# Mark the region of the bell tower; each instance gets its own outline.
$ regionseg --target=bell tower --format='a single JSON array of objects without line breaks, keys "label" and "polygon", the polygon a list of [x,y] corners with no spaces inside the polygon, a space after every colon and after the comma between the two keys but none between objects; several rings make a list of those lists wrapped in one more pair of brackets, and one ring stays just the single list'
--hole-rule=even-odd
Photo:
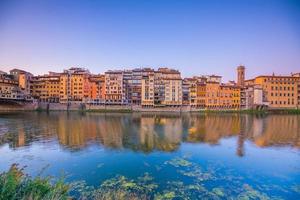
[{"label": "bell tower", "polygon": [[244,86],[245,82],[245,67],[241,65],[237,67],[237,85],[240,86]]}]

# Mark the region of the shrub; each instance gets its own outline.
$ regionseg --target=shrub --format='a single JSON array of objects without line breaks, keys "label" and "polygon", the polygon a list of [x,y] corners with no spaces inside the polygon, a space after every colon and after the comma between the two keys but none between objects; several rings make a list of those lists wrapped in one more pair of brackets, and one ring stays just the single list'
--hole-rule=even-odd
[{"label": "shrub", "polygon": [[3,172],[5,173],[0,174],[0,200],[41,200],[39,199],[48,200],[61,200],[68,199],[69,186],[64,183],[63,179],[58,180],[54,184],[49,177],[44,178],[40,177],[32,178],[27,175],[23,172],[24,168],[20,168],[15,164],[11,166],[8,172]]}]

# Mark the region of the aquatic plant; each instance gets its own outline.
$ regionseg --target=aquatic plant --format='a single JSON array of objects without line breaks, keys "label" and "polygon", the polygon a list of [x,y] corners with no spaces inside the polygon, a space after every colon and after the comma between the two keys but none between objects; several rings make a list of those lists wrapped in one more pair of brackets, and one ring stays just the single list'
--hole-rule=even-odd
[{"label": "aquatic plant", "polygon": [[300,185],[294,185],[293,187],[292,185],[292,190],[295,191],[295,192],[300,194]]},{"label": "aquatic plant", "polygon": [[63,182],[63,178],[53,183],[49,177],[44,178],[40,177],[32,178],[27,175],[23,172],[23,168],[20,168],[15,164],[11,166],[8,172],[3,172],[5,173],[0,174],[0,199],[10,200],[27,199],[61,200],[68,199],[68,194],[69,186]]},{"label": "aquatic plant", "polygon": [[164,199],[184,199],[188,200],[199,199],[219,199],[219,198],[216,194],[212,193],[209,192],[204,186],[199,183],[196,183],[187,185],[185,184],[181,181],[168,181],[166,185],[166,189],[165,189],[161,192],[155,194],[155,198],[153,198],[157,200]]},{"label": "aquatic plant", "polygon": [[193,164],[189,161],[185,159],[177,157],[178,158],[175,158],[165,162],[165,164],[169,164],[175,167],[187,167],[192,165]]},{"label": "aquatic plant", "polygon": [[143,176],[139,177],[135,180],[132,180],[120,175],[113,178],[107,180],[102,183],[99,188],[98,188],[92,192],[92,198],[97,200],[108,199],[149,199],[153,193],[156,188],[157,190],[158,186],[158,185],[153,182],[153,177],[152,177],[147,173],[146,172]]},{"label": "aquatic plant", "polygon": [[159,194],[155,196],[155,200],[165,200],[172,199],[176,197],[175,192],[169,191],[164,192],[163,194]]},{"label": "aquatic plant", "polygon": [[223,188],[214,188],[213,187],[212,192],[221,197],[224,197],[225,196]]},{"label": "aquatic plant", "polygon": [[252,200],[257,199],[263,200],[267,200],[271,199],[265,194],[260,192],[261,191],[256,190],[249,185],[248,184],[244,184],[243,187],[244,192],[243,190],[243,192],[239,194],[237,198],[243,200]]}]

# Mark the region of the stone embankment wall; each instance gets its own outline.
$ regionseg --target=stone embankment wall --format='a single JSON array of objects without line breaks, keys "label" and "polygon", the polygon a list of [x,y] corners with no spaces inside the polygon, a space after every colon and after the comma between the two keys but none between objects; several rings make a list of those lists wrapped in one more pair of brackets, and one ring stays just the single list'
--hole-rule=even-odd
[{"label": "stone embankment wall", "polygon": [[139,105],[131,105],[133,106],[127,105],[87,105],[79,103],[73,103],[68,106],[67,104],[53,103],[26,103],[22,104],[4,105],[0,104],[0,111],[28,111],[32,110],[57,111],[84,111],[107,112],[195,112],[203,110],[203,109],[194,108],[189,106],[173,107],[170,106],[166,107],[143,107]]},{"label": "stone embankment wall", "polygon": [[[0,112],[21,111],[32,111],[36,110],[47,111],[79,111],[102,112],[175,112],[179,113],[186,112],[198,112],[205,111],[205,109],[197,108],[189,106],[183,106],[179,107],[177,106],[171,107],[173,106],[159,107],[145,107],[138,105],[131,105],[133,106],[127,105],[89,105],[83,104],[79,102],[70,104],[50,103],[36,103],[38,102],[30,103],[24,103],[4,104],[0,102]],[[217,109],[212,111],[221,112],[234,111],[238,111],[240,110]],[[268,109],[264,111],[270,112],[279,113],[281,110],[274,110]],[[292,112],[293,110],[286,109],[282,111],[287,111]],[[299,109],[293,109],[300,113]]]},{"label": "stone embankment wall", "polygon": [[11,111],[32,111],[37,109],[38,108],[38,104],[36,103],[25,103],[11,104],[1,103],[0,106],[0,111],[10,112]]}]

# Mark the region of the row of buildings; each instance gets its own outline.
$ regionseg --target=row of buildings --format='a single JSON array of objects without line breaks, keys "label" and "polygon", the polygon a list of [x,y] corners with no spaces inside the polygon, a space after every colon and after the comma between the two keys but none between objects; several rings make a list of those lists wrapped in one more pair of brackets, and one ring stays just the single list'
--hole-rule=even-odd
[{"label": "row of buildings", "polygon": [[30,73],[23,70],[15,69],[11,70],[9,74],[0,71],[0,99],[5,100],[37,100],[43,102],[100,104],[111,105],[140,105],[144,107],[177,106],[189,106],[206,109],[248,109],[260,107],[281,108],[298,108],[300,104],[300,73],[291,74],[290,76],[277,76],[273,75],[265,76],[260,76],[247,80],[245,78],[245,67],[240,65],[237,69],[237,81],[231,81],[227,83],[222,83],[222,77],[216,75],[200,76],[196,76],[189,78],[182,78],[181,73],[177,70],[166,68],[159,68],[155,70],[151,68],[141,68],[130,70],[120,70],[108,71],[103,74],[91,74],[87,69],[81,68],[71,68],[60,73],[50,72],[45,75],[34,76]]}]

